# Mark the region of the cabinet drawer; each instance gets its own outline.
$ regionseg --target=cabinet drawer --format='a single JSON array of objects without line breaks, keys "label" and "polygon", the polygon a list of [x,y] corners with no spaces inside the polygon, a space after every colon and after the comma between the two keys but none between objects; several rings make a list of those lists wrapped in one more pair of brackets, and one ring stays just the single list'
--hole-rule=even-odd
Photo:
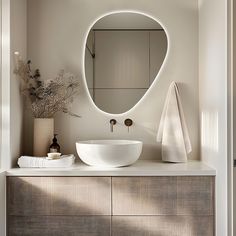
[{"label": "cabinet drawer", "polygon": [[214,177],[114,177],[112,180],[112,195],[113,215],[213,215],[214,191]]},{"label": "cabinet drawer", "polygon": [[114,177],[112,178],[113,214],[116,215],[175,215],[177,212],[176,200],[177,198],[177,177]]},{"label": "cabinet drawer", "polygon": [[17,215],[21,216],[34,215],[111,215],[111,177],[7,177],[8,207],[8,215]]},{"label": "cabinet drawer", "polygon": [[8,236],[79,236],[110,236],[110,222],[111,220],[109,216],[49,216],[10,216],[8,219],[9,224],[8,231]]},{"label": "cabinet drawer", "polygon": [[139,236],[159,236],[157,235],[164,236],[214,236],[213,227],[213,216],[112,216],[112,236],[128,236],[132,235]]},{"label": "cabinet drawer", "polygon": [[214,186],[215,178],[206,176],[197,176],[195,177],[177,177],[177,211],[178,215],[214,215]]}]

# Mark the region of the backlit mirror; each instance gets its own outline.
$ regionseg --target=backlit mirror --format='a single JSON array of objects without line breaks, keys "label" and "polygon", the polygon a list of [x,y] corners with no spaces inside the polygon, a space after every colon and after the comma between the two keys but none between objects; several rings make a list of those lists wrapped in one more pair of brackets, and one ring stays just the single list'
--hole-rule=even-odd
[{"label": "backlit mirror", "polygon": [[155,79],[161,67],[167,52],[167,37],[165,31],[158,22],[144,15],[135,13],[116,13],[103,17],[94,24],[89,33],[86,44],[85,59],[85,74],[90,95],[97,107],[106,112],[115,114],[124,113],[130,109],[141,99]]}]

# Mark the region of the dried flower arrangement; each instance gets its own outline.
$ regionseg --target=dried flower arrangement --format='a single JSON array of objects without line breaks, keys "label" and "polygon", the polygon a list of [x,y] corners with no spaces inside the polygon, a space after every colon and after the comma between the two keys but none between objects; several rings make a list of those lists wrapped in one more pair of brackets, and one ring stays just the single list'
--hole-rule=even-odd
[{"label": "dried flower arrangement", "polygon": [[76,117],[81,117],[76,114],[72,113],[69,108],[70,104],[73,102],[73,98],[78,94],[79,85],[78,81],[73,74],[64,72],[64,70],[60,71],[56,78],[48,80],[41,80],[40,77],[41,77],[39,68],[32,72],[31,67],[31,61],[24,62],[23,60],[19,59],[17,61],[17,67],[13,72],[22,80],[22,93],[27,99],[31,107],[34,118],[52,118],[54,114],[60,111]]}]

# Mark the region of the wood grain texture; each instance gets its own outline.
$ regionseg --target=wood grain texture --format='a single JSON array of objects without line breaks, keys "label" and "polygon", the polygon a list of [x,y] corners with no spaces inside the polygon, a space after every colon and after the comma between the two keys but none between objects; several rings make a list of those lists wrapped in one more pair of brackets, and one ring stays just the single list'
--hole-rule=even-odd
[{"label": "wood grain texture", "polygon": [[7,177],[8,195],[8,215],[19,215],[23,216],[32,215],[111,215],[111,177]]},{"label": "wood grain texture", "polygon": [[[19,235],[26,236],[30,235],[35,236],[41,235],[50,236],[58,235],[103,236],[110,235],[111,232],[113,236],[128,236],[132,235],[139,236],[214,236],[214,177],[204,176],[197,176],[191,177],[186,176],[182,177],[65,177],[7,177],[8,235],[12,236]],[[112,215],[112,225],[110,215]]]},{"label": "wood grain texture", "polygon": [[177,211],[177,181],[176,177],[113,177],[112,180],[112,195],[113,215],[176,215]]},{"label": "wood grain texture", "polygon": [[10,216],[8,220],[10,227],[8,227],[8,236],[110,236],[110,224],[111,218],[108,216],[96,216],[98,217],[92,216]]},{"label": "wood grain texture", "polygon": [[193,177],[177,177],[177,214],[180,215],[213,215],[214,211],[214,177],[200,176],[197,176]]},{"label": "wood grain texture", "polygon": [[187,176],[183,177],[116,177],[112,178],[112,195],[113,215],[213,215],[214,209],[214,177],[198,176],[192,177]]},{"label": "wood grain texture", "polygon": [[112,236],[214,236],[213,227],[213,216],[112,216]]}]

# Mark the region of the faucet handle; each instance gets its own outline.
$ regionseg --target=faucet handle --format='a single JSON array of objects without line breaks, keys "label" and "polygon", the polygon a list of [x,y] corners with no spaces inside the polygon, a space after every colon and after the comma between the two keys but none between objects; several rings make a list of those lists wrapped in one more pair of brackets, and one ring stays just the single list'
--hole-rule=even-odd
[{"label": "faucet handle", "polygon": [[116,126],[117,121],[115,119],[111,119],[110,122],[110,131],[113,132],[113,128],[115,124]]},{"label": "faucet handle", "polygon": [[129,119],[125,119],[124,123],[128,128],[128,133],[129,131],[129,127],[133,125],[133,121],[132,120],[128,118]]}]

